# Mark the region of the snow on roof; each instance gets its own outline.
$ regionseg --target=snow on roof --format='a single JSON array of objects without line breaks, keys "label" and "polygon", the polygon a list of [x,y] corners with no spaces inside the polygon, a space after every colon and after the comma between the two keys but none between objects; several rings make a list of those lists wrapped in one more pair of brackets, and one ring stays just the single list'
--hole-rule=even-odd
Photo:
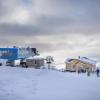
[{"label": "snow on roof", "polygon": [[39,56],[32,56],[34,57],[30,57],[26,59],[36,59],[34,60],[41,59],[45,59],[43,57]]},{"label": "snow on roof", "polygon": [[89,63],[95,65],[97,62],[93,60],[86,57],[80,57],[79,60]]},{"label": "snow on roof", "polygon": [[77,58],[70,58],[66,59],[65,63],[69,63],[73,60],[75,59],[80,60],[84,62],[89,63],[95,65],[97,62],[93,60],[86,57],[81,57]]},{"label": "snow on roof", "polygon": [[70,63],[71,59],[72,60],[76,58],[67,58],[65,61],[65,63]]}]

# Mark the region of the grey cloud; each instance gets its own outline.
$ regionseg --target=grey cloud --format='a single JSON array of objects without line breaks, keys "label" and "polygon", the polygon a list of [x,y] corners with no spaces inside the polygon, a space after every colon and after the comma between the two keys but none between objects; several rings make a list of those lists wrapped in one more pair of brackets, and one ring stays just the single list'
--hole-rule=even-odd
[{"label": "grey cloud", "polygon": [[16,0],[9,0],[11,1],[5,0],[0,0],[0,17],[3,16],[5,16],[13,11],[13,9],[12,9],[14,5],[13,5],[15,1]]},{"label": "grey cloud", "polygon": [[[35,25],[32,25],[33,18],[32,20],[31,18],[31,24],[29,23],[26,25],[19,24],[13,23],[1,23],[0,26],[0,30],[1,34],[3,33],[11,35],[10,34],[12,33],[16,35],[22,35],[20,34],[31,35],[40,35],[47,34],[51,34],[74,33],[81,33],[85,34],[90,33],[97,33],[100,31],[99,26],[100,28],[100,19],[99,21],[100,14],[99,10],[100,8],[99,3],[100,5],[100,1],[98,0],[78,0],[43,0],[41,1],[45,1],[44,4],[45,7],[44,12],[46,9],[47,13],[50,13],[50,15],[45,13],[46,14],[40,14],[40,15],[37,19],[37,21]],[[15,1],[10,0],[9,3],[10,1],[9,5],[4,6],[5,2],[7,5],[7,1],[5,0],[1,0],[0,3],[0,11],[2,15],[6,16],[7,13],[12,13],[15,11],[13,10],[11,11],[12,7],[13,9],[13,5],[10,5],[14,3],[14,4],[16,8],[19,7],[18,4],[23,5],[21,6],[26,6],[28,1],[29,2],[31,1],[25,0],[17,0],[19,1],[13,0]],[[30,7],[31,15],[32,13],[34,17],[35,16],[34,13],[33,8],[31,9]],[[26,5],[24,5],[22,3],[23,1]],[[35,3],[32,5],[35,6]],[[13,3],[11,3],[12,1]],[[11,6],[11,9],[10,8]],[[45,8],[46,7],[48,8]]]},{"label": "grey cloud", "polygon": [[[32,35],[37,34],[39,30],[40,30],[33,26],[30,26],[30,25],[20,25],[20,24],[6,24],[6,23],[0,25],[0,32],[1,34],[6,34],[6,35],[9,34],[9,35],[13,35],[16,36],[16,35],[19,35],[20,36],[20,35],[30,35],[31,33]],[[33,33],[33,34],[32,34]]]}]

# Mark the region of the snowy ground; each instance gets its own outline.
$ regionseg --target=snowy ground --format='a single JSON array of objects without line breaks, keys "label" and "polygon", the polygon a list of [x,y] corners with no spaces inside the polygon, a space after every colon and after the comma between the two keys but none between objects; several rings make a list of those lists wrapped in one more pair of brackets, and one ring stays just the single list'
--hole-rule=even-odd
[{"label": "snowy ground", "polygon": [[66,73],[49,70],[43,69],[24,68],[8,67],[2,67],[4,66],[0,67],[0,100],[100,100],[100,77],[97,78],[96,75],[92,75],[89,77],[88,77],[84,74],[79,75],[76,73]]}]

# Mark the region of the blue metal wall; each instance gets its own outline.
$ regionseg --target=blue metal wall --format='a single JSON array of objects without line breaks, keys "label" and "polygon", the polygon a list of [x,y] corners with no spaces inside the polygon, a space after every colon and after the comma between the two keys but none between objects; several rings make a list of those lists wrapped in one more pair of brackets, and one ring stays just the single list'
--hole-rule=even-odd
[{"label": "blue metal wall", "polygon": [[0,59],[15,60],[18,59],[18,48],[0,48]]}]

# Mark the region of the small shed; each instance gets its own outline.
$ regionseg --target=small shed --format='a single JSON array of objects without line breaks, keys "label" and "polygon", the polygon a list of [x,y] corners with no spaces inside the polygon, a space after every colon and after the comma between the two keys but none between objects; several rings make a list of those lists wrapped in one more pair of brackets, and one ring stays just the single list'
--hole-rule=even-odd
[{"label": "small shed", "polygon": [[30,57],[26,59],[26,63],[27,67],[28,67],[41,68],[39,67],[44,66],[44,58],[39,56],[33,56],[35,57]]}]

